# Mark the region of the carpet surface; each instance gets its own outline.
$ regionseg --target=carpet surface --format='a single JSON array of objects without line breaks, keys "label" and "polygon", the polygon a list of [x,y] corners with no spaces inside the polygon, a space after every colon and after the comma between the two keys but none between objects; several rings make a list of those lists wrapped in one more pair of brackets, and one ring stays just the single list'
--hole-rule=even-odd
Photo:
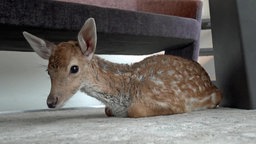
[{"label": "carpet surface", "polygon": [[81,109],[48,110],[29,112],[14,113],[4,114],[0,114],[0,144],[14,143],[39,144],[56,143],[60,144],[99,143],[109,144],[118,143],[134,143],[179,144],[189,144],[193,143],[200,144],[208,144],[212,143],[225,144],[256,144],[256,110],[241,110],[237,109],[221,108],[210,110],[199,111],[183,114],[134,119],[128,118],[109,118],[104,115],[103,109],[83,108]]}]

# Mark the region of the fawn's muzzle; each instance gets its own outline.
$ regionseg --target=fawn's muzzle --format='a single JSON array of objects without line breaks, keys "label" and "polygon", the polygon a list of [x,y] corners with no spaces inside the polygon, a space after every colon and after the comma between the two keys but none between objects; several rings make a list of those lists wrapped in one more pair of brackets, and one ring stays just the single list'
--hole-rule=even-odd
[{"label": "fawn's muzzle", "polygon": [[48,108],[56,108],[56,107],[58,103],[58,97],[48,97],[47,102]]}]

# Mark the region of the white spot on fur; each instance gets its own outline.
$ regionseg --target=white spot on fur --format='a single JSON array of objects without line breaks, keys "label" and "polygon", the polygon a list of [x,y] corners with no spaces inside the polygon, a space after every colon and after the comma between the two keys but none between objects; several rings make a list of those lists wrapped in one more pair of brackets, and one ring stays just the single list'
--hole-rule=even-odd
[{"label": "white spot on fur", "polygon": [[168,103],[164,102],[156,101],[156,104],[163,108],[165,108],[169,107]]},{"label": "white spot on fur", "polygon": [[182,89],[186,89],[187,87],[184,83],[181,87]]},{"label": "white spot on fur", "polygon": [[171,81],[170,84],[172,86],[177,86],[178,82],[176,81]]},{"label": "white spot on fur", "polygon": [[142,81],[144,78],[144,76],[142,75],[140,75],[136,77],[138,81]]},{"label": "white spot on fur", "polygon": [[179,74],[175,74],[177,75],[174,75],[174,78],[179,81],[183,79],[183,76]]},{"label": "white spot on fur", "polygon": [[187,76],[189,75],[188,71],[184,71],[184,75]]},{"label": "white spot on fur", "polygon": [[204,89],[200,86],[198,86],[200,92]]},{"label": "white spot on fur", "polygon": [[175,94],[175,95],[179,96],[182,92],[178,86],[177,85],[173,85],[172,88]]},{"label": "white spot on fur", "polygon": [[186,85],[188,86],[188,90],[189,89],[196,93],[197,91],[198,90],[191,85],[191,84]]},{"label": "white spot on fur", "polygon": [[174,70],[170,70],[167,72],[169,76],[171,76],[176,73],[175,72]]},{"label": "white spot on fur", "polygon": [[162,64],[167,64],[169,62],[168,59],[163,59],[161,60]]},{"label": "white spot on fur", "polygon": [[196,98],[191,97],[190,100],[191,104],[192,103],[198,102],[198,99]]},{"label": "white spot on fur", "polygon": [[161,92],[155,88],[152,89],[154,90],[152,90],[154,94],[160,94]]},{"label": "white spot on fur", "polygon": [[159,75],[160,75],[164,72],[161,70],[156,73]]},{"label": "white spot on fur", "polygon": [[163,81],[159,79],[154,76],[153,76],[149,78],[151,79],[151,81],[155,83],[157,85],[164,85]]},{"label": "white spot on fur", "polygon": [[195,78],[193,77],[189,77],[189,80],[193,80]]}]

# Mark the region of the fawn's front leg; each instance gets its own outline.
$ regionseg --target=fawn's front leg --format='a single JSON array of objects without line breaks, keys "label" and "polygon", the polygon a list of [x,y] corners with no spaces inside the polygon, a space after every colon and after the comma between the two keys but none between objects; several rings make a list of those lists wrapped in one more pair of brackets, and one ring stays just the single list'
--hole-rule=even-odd
[{"label": "fawn's front leg", "polygon": [[145,117],[156,116],[161,115],[165,115],[174,114],[174,113],[171,109],[170,107],[166,107],[166,108],[160,106],[147,104],[141,103],[133,103],[128,109],[128,117],[134,118]]},{"label": "fawn's front leg", "polygon": [[111,109],[109,107],[105,107],[105,112],[106,116],[110,117],[114,116]]}]

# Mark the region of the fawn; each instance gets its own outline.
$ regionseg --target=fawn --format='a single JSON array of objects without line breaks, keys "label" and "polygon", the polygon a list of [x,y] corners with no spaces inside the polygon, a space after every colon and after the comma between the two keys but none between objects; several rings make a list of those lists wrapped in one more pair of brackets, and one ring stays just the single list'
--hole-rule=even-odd
[{"label": "fawn", "polygon": [[95,22],[93,18],[89,18],[85,23],[78,34],[78,40],[74,41],[62,42],[56,45],[48,41],[44,40],[26,32],[22,32],[25,38],[37,54],[44,59],[50,60],[49,61],[47,70],[51,80],[51,88],[50,93],[47,99],[47,104],[49,108],[60,108],[73,95],[79,90],[97,99],[106,105],[105,112],[107,116],[128,117],[142,117],[164,115],[175,114],[210,108],[215,108],[221,102],[221,92],[214,86],[205,70],[196,62],[175,56],[167,55],[159,55],[146,58],[140,62],[131,65],[125,64],[116,64],[102,59],[94,54],[96,47],[97,38]]}]

